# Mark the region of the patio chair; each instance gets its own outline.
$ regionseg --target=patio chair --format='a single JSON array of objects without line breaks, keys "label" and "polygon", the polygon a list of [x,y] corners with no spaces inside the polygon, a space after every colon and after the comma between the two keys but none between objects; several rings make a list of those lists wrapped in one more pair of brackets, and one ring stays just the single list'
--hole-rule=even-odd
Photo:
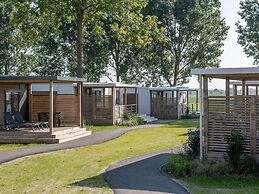
[{"label": "patio chair", "polygon": [[23,117],[19,111],[15,111],[13,112],[14,116],[14,120],[18,123],[20,123],[27,124],[25,123],[40,125],[41,128],[49,128],[48,123],[49,122],[31,122],[25,121]]},{"label": "patio chair", "polygon": [[5,126],[9,128],[9,129],[13,129],[22,127],[27,128],[31,128],[34,132],[36,128],[39,129],[42,127],[39,124],[35,123],[19,123],[14,120],[11,114],[12,113],[6,112],[4,112],[4,116],[8,124]]}]

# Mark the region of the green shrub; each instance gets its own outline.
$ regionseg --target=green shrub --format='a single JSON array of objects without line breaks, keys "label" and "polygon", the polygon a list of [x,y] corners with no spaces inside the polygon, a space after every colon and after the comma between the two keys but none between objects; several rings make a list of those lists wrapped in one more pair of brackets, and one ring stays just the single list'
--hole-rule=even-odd
[{"label": "green shrub", "polygon": [[257,175],[258,169],[258,165],[255,158],[251,156],[246,156],[242,158],[239,164],[240,164],[238,171],[240,171],[237,173],[241,174],[246,175]]},{"label": "green shrub", "polygon": [[142,119],[137,116],[137,115],[131,112],[125,112],[124,115],[123,121],[119,123],[119,125],[126,126],[135,126],[140,125],[144,123]]},{"label": "green shrub", "polygon": [[170,174],[172,174],[178,177],[183,177],[189,175],[190,162],[188,158],[184,155],[183,154],[179,154],[177,155],[172,155],[168,162],[167,163],[165,167],[165,170]]},{"label": "green shrub", "polygon": [[190,174],[193,176],[215,176],[226,175],[230,173],[228,164],[226,162],[222,161],[201,161],[197,159],[196,159],[190,162]]},{"label": "green shrub", "polygon": [[190,159],[194,159],[199,157],[200,151],[200,133],[198,129],[189,129],[188,132],[188,138],[186,143],[184,147],[186,153]]},{"label": "green shrub", "polygon": [[199,113],[193,113],[189,114],[190,113],[183,115],[179,118],[184,119],[194,119],[199,118]]},{"label": "green shrub", "polygon": [[225,158],[229,163],[233,169],[235,173],[237,173],[239,172],[240,162],[242,156],[244,152],[244,139],[242,135],[239,131],[233,130],[232,130],[230,134],[225,137],[225,140],[227,144],[226,149],[226,154],[227,154]]}]

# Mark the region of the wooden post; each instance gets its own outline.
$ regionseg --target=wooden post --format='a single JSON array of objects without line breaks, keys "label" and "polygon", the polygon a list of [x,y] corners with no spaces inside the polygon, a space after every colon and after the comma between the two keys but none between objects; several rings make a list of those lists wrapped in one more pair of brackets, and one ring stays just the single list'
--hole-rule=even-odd
[{"label": "wooden post", "polygon": [[115,113],[116,99],[116,88],[114,87],[112,87],[112,116],[113,114],[112,120],[112,124],[115,125],[116,124],[116,120],[115,115],[116,117]]},{"label": "wooden post", "polygon": [[229,78],[226,78],[226,84],[225,88],[226,94],[226,113],[229,113],[230,112],[229,107],[230,109],[229,103],[230,105],[229,101],[230,103],[230,97],[229,99],[230,95],[230,82]]},{"label": "wooden post", "polygon": [[246,96],[246,89],[245,84],[246,86],[246,81],[244,80],[242,80],[242,95],[245,96]]},{"label": "wooden post", "polygon": [[77,88],[78,102],[78,113],[77,111],[78,115],[77,114],[78,120],[77,118],[78,125],[79,127],[83,127],[82,118],[82,82],[78,82],[77,84]]},{"label": "wooden post", "polygon": [[256,157],[256,138],[257,134],[256,127],[256,97],[252,97],[254,98],[251,98],[250,111],[250,139],[251,151],[251,155],[254,157]]},{"label": "wooden post", "polygon": [[127,88],[124,88],[124,105],[127,105]]},{"label": "wooden post", "polygon": [[105,107],[105,87],[101,90],[104,90],[102,91],[103,95],[103,107]]},{"label": "wooden post", "polygon": [[258,96],[258,84],[256,87],[256,96]]},{"label": "wooden post", "polygon": [[136,101],[135,99],[136,103],[136,113],[138,113],[139,106],[138,105],[138,99],[137,86],[135,89],[135,95]]},{"label": "wooden post", "polygon": [[204,134],[204,156],[206,160],[208,156],[208,78],[207,76],[203,76],[203,101],[204,99],[203,106],[204,104],[203,109],[203,116],[204,114],[203,118]]},{"label": "wooden post", "polygon": [[53,134],[53,115],[54,117],[53,108],[54,110],[53,105],[54,101],[53,92],[54,89],[52,88],[54,87],[53,84],[54,86],[53,80],[50,80],[49,85],[49,121],[50,133]]},{"label": "wooden post", "polygon": [[188,113],[190,112],[189,107],[189,91],[187,89],[186,100],[186,101]]},{"label": "wooden post", "polygon": [[180,91],[176,90],[176,107],[177,119],[181,118],[180,117],[179,112],[179,92]]},{"label": "wooden post", "polygon": [[29,83],[28,86],[28,100],[29,108],[28,106],[29,111],[28,109],[29,115],[29,121],[32,121],[32,83]]},{"label": "wooden post", "polygon": [[[198,95],[199,97],[199,92],[197,90],[196,93],[196,112],[198,112],[199,108],[199,98]],[[200,106],[202,106],[201,104]]]},{"label": "wooden post", "polygon": [[236,84],[234,86],[234,95],[237,96],[238,95],[238,91],[237,88],[238,88]]},{"label": "wooden post", "polygon": [[226,96],[229,97],[230,95],[230,82],[229,78],[226,78],[226,87],[225,88],[226,92]]},{"label": "wooden post", "polygon": [[92,118],[95,119],[96,119],[96,108],[95,95],[94,91],[92,89]]}]

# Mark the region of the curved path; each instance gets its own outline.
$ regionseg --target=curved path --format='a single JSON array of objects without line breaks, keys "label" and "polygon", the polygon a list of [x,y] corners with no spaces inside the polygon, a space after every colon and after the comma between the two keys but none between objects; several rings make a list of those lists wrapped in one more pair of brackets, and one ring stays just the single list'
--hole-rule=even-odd
[{"label": "curved path", "polygon": [[48,144],[29,148],[25,148],[13,150],[4,151],[0,151],[0,164],[3,163],[16,159],[21,158],[27,156],[54,151],[67,149],[79,147],[96,144],[111,140],[120,136],[128,132],[129,131],[142,128],[147,128],[161,126],[166,123],[164,121],[162,122],[158,122],[150,124],[137,126],[133,127],[124,128],[120,128],[111,130],[107,130],[100,132],[93,133],[92,135],[84,137],[74,140],[58,144]]},{"label": "curved path", "polygon": [[105,179],[113,190],[115,194],[145,194],[149,193],[156,194],[168,193],[183,194],[189,194],[189,192],[182,186],[174,181],[167,175],[160,171],[161,166],[165,164],[169,157],[171,152],[178,152],[178,148],[171,151],[159,152],[142,156],[132,158],[121,161],[115,164],[109,166],[104,175]]}]

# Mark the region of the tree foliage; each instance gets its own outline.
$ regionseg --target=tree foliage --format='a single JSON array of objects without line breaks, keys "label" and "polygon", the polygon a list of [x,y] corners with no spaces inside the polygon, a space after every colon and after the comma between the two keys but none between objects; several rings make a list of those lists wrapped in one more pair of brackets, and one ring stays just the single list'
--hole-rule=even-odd
[{"label": "tree foliage", "polygon": [[237,26],[237,32],[239,33],[238,42],[241,46],[243,46],[244,51],[248,57],[253,57],[254,59],[254,63],[255,65],[259,65],[259,1],[257,0],[243,0],[240,2],[240,6],[241,12],[240,10],[239,14],[244,22],[244,23],[240,21],[236,24]]},{"label": "tree foliage", "polygon": [[228,28],[224,20],[220,14],[220,4],[219,0],[202,0],[198,1],[188,0],[150,0],[149,4],[145,10],[145,14],[157,16],[165,30],[166,41],[160,42],[156,42],[148,48],[146,54],[150,53],[147,66],[154,74],[151,83],[164,84],[165,82],[171,86],[181,85],[187,82],[190,75],[190,69],[195,68],[218,67],[220,62],[219,58],[223,51],[222,50],[223,42],[226,37]]},{"label": "tree foliage", "polygon": [[110,27],[120,41],[131,41],[133,38],[137,44],[141,44],[145,43],[147,38],[144,30],[140,26],[145,23],[149,24],[155,19],[152,17],[144,17],[140,12],[147,4],[147,0],[90,0],[86,1],[82,0],[44,0],[40,1],[28,0],[21,2],[17,0],[13,0],[16,7],[16,13],[14,19],[15,23],[22,24],[22,28],[25,33],[25,37],[31,37],[30,39],[34,41],[42,34],[46,34],[49,25],[54,27],[54,32],[59,32],[59,28],[61,24],[61,18],[65,18],[69,22],[75,24],[75,44],[77,68],[77,77],[83,77],[83,65],[84,35],[89,35],[87,30],[89,25],[93,25],[93,32],[96,34],[100,34],[104,35],[105,31],[103,27],[103,21],[107,20],[108,17],[112,17],[114,20]]}]

